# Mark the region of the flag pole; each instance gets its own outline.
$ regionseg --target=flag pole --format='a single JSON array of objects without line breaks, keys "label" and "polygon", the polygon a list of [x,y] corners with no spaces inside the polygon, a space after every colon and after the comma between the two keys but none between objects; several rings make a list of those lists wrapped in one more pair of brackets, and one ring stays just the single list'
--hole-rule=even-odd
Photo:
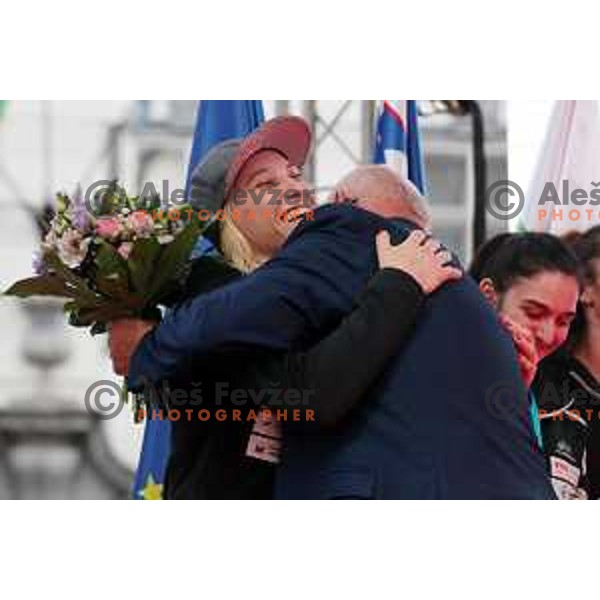
[{"label": "flag pole", "polygon": [[472,237],[473,255],[486,240],[487,236],[485,198],[487,186],[487,167],[485,151],[485,126],[483,113],[479,102],[472,100],[462,101],[471,117],[472,125],[472,140],[473,162],[474,186],[474,207]]}]

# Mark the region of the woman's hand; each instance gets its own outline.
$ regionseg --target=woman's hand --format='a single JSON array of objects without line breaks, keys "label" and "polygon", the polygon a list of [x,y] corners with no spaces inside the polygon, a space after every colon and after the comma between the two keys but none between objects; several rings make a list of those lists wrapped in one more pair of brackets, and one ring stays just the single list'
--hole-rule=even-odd
[{"label": "woman's hand", "polygon": [[109,324],[108,335],[110,353],[115,373],[126,376],[128,372],[130,358],[141,340],[150,330],[156,326],[155,322],[138,319],[120,319]]},{"label": "woman's hand", "polygon": [[517,352],[521,373],[528,388],[530,387],[535,377],[538,365],[539,359],[533,336],[530,331],[505,315],[500,314],[500,319],[501,323],[508,331],[511,335]]},{"label": "woman's hand", "polygon": [[430,294],[446,282],[459,279],[463,274],[461,270],[448,264],[452,259],[451,253],[445,250],[441,250],[441,244],[433,238],[428,238],[426,233],[421,230],[415,230],[401,243],[395,246],[391,244],[389,232],[383,230],[376,235],[376,242],[378,259],[380,268],[391,268],[400,270],[410,275],[420,286],[426,294]]}]

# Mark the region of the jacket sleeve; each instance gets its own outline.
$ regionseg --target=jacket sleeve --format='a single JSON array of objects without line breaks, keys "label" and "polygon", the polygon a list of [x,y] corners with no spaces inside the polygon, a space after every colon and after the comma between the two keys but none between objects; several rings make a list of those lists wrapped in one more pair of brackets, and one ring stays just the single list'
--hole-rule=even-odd
[{"label": "jacket sleeve", "polygon": [[[322,334],[323,328],[338,322],[351,309],[353,297],[364,284],[352,259],[356,253],[344,245],[352,231],[348,212],[324,211],[320,221],[315,210],[315,222],[305,225],[299,235],[283,249],[279,256],[251,274],[233,283],[184,303],[169,313],[155,329],[146,335],[132,356],[128,376],[128,385],[132,391],[139,391],[146,383],[155,384],[178,374],[187,366],[191,357],[195,360],[240,348],[262,348],[276,351],[303,348]],[[365,251],[374,253],[374,244]]]},{"label": "jacket sleeve", "polygon": [[302,418],[298,421],[290,421],[287,426],[307,430],[333,426],[345,416],[356,405],[409,336],[426,297],[420,286],[410,275],[395,269],[384,269],[375,274],[366,288],[357,299],[356,306],[333,332],[306,352],[287,353],[283,359],[275,359],[259,370],[258,380],[279,382],[282,388],[301,391],[302,403]]},{"label": "jacket sleeve", "polygon": [[128,385],[132,391],[140,390],[147,382],[154,384],[177,375],[188,363],[192,356],[198,362],[207,353],[228,352],[232,347],[255,346],[287,351],[289,342],[308,325],[299,296],[293,298],[294,291],[293,286],[286,285],[284,276],[277,270],[269,270],[251,277],[244,278],[231,284],[183,303],[165,316],[158,326],[145,336],[131,358],[128,376]]}]

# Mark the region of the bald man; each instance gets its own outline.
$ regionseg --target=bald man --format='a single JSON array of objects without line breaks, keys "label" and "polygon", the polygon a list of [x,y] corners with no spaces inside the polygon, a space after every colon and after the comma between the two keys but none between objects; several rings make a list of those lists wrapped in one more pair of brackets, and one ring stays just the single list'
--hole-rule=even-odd
[{"label": "bald man", "polygon": [[[447,284],[429,301],[410,340],[394,358],[355,412],[332,430],[322,433],[286,430],[286,445],[277,477],[278,498],[391,498],[548,499],[554,497],[546,476],[544,459],[529,427],[529,405],[512,341],[472,280],[465,278]],[[167,317],[142,343],[132,358],[129,378],[132,389],[141,384],[144,374],[156,380],[167,379],[192,355],[208,359],[233,346],[248,351],[306,349],[333,329],[352,308],[355,298],[377,268],[374,239],[379,230],[387,230],[396,241],[427,225],[423,199],[410,184],[385,167],[362,168],[350,174],[335,190],[335,204],[315,209],[312,220],[299,221],[275,257],[242,280],[196,299]],[[515,403],[500,420],[490,407],[500,382]]]},{"label": "bald man", "polygon": [[347,202],[386,218],[392,218],[400,216],[415,223],[425,230],[431,227],[429,207],[425,198],[411,182],[401,177],[394,171],[384,165],[364,165],[356,168],[351,171],[337,183],[329,198],[332,203]]}]

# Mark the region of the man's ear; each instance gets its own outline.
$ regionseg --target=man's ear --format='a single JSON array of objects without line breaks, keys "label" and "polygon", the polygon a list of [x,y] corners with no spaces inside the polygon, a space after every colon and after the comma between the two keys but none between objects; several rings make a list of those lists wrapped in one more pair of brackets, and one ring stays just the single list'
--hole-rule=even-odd
[{"label": "man's ear", "polygon": [[484,278],[479,282],[479,287],[482,293],[487,300],[491,303],[493,307],[497,309],[499,301],[498,295],[493,282],[491,278]]}]

